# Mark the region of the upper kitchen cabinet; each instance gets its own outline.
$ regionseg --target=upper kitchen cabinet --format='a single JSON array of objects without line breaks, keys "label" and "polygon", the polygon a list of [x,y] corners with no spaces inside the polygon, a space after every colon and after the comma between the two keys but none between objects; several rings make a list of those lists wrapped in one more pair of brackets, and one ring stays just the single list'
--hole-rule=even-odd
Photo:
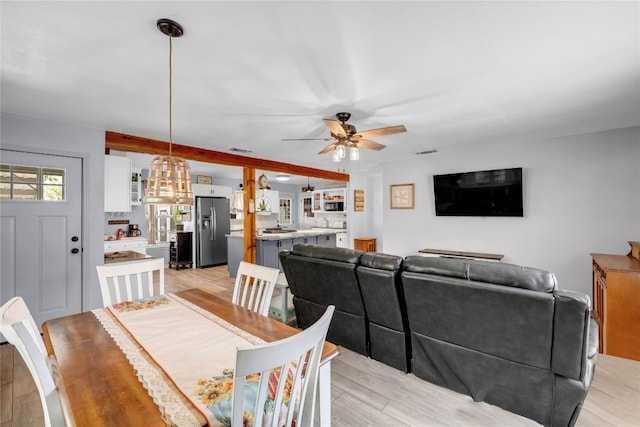
[{"label": "upper kitchen cabinet", "polygon": [[192,192],[194,196],[225,197],[223,198],[231,199],[232,195],[232,191],[231,187],[225,186],[204,184],[200,184],[192,183]]},{"label": "upper kitchen cabinet", "polygon": [[255,212],[259,214],[264,214],[279,213],[279,192],[274,190],[263,190],[261,189],[256,191],[255,208]]},{"label": "upper kitchen cabinet", "polygon": [[313,192],[313,212],[344,212],[346,208],[346,188],[338,188],[332,189],[318,190]]},{"label": "upper kitchen cabinet", "polygon": [[142,177],[140,169],[133,169],[131,173],[131,206],[138,206],[142,205],[142,199],[143,195],[142,190]]},{"label": "upper kitchen cabinet", "polygon": [[322,190],[323,196],[323,210],[326,212],[344,212],[346,207],[346,188],[337,188],[339,189]]},{"label": "upper kitchen cabinet", "polygon": [[131,190],[132,168],[131,160],[126,157],[105,155],[105,166],[104,171],[105,175],[104,188],[104,212],[131,212]]}]

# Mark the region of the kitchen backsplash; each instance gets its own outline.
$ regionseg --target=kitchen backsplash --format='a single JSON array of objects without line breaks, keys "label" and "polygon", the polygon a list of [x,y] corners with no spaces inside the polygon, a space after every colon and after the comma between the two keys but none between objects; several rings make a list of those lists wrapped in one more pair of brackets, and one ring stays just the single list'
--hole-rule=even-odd
[{"label": "kitchen backsplash", "polygon": [[313,218],[303,218],[299,227],[303,229],[315,227],[330,228],[346,228],[347,215],[344,213],[323,213],[317,212]]}]

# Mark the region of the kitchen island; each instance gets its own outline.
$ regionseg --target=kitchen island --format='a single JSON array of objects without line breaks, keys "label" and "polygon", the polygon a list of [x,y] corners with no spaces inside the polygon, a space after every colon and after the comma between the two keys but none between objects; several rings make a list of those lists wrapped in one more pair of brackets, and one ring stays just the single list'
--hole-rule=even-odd
[{"label": "kitchen island", "polygon": [[[256,263],[262,265],[282,270],[279,260],[279,252],[283,250],[291,250],[295,244],[301,243],[322,245],[327,246],[336,246],[336,234],[346,232],[346,230],[341,228],[333,229],[315,229],[289,230],[281,232],[271,232],[256,236]],[[237,271],[240,263],[243,259],[244,247],[244,236],[242,231],[238,231],[227,234],[228,268],[231,277],[236,277]]]}]

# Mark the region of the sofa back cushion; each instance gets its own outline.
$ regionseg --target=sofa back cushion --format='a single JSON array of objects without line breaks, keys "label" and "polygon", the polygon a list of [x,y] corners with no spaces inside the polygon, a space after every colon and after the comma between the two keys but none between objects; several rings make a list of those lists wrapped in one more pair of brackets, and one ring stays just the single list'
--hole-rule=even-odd
[{"label": "sofa back cushion", "polygon": [[[553,334],[554,308],[554,297],[552,293],[534,291],[511,284],[533,283],[528,272],[523,269],[524,278],[519,278],[512,269],[508,274],[474,275],[469,274],[470,269],[478,272],[505,271],[510,269],[496,269],[477,265],[483,261],[473,262],[461,260],[420,257],[406,257],[402,277],[410,328],[413,333],[429,337],[512,361],[544,369],[550,369]],[[468,277],[483,278],[498,277],[499,284],[468,279]],[[539,281],[533,287],[539,287]],[[474,268],[468,266],[474,263]]]},{"label": "sofa back cushion", "polygon": [[440,257],[407,256],[405,264],[405,268],[409,271],[432,274],[500,285],[543,292],[552,292],[557,289],[557,280],[554,274],[544,270],[505,263]]},{"label": "sofa back cushion", "polygon": [[331,248],[314,245],[296,244],[290,252],[281,252],[280,259],[292,293],[299,298],[307,300],[323,306],[335,305],[336,309],[361,316],[365,316],[365,311],[356,274],[356,266],[363,252],[342,248]]},{"label": "sofa back cushion", "polygon": [[363,298],[369,321],[399,331],[404,331],[406,320],[406,308],[400,275],[402,267],[403,259],[399,256],[376,253],[364,253],[360,259],[360,264],[357,269],[357,273]]}]

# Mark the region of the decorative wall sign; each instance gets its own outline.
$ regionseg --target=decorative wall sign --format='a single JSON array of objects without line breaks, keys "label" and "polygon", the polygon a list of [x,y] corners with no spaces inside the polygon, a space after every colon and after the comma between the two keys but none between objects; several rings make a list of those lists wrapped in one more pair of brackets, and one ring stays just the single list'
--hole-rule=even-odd
[{"label": "decorative wall sign", "polygon": [[364,211],[365,209],[364,194],[364,190],[356,190],[358,189],[354,190],[354,211]]},{"label": "decorative wall sign", "polygon": [[212,185],[212,176],[197,175],[197,184],[203,184]]},{"label": "decorative wall sign", "polygon": [[410,184],[400,184],[390,185],[390,209],[414,209],[414,184],[412,183]]}]

